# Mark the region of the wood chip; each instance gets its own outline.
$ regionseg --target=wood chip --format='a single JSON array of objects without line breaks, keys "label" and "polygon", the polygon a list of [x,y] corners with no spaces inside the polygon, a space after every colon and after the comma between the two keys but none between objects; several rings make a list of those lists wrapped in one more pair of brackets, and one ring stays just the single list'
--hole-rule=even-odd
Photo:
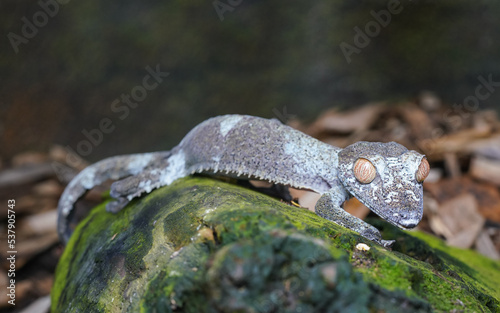
[{"label": "wood chip", "polygon": [[491,159],[481,156],[476,156],[471,160],[470,169],[470,174],[474,177],[494,184],[500,187],[500,160],[495,160]]},{"label": "wood chip", "polygon": [[431,166],[428,177],[425,179],[425,183],[435,183],[439,181],[439,180],[443,178],[443,170],[440,168],[432,168]]},{"label": "wood chip", "polygon": [[416,139],[421,140],[431,138],[432,134],[432,130],[436,127],[426,112],[420,108],[414,105],[406,105],[400,108],[402,116],[405,122],[409,125],[411,132]]},{"label": "wood chip", "polygon": [[491,134],[491,128],[481,128],[477,129],[473,128],[460,131],[449,135],[445,135],[437,138],[431,138],[419,140],[416,144],[420,147],[430,160],[442,160],[444,153],[449,153],[466,154],[471,152],[474,148],[473,142],[481,139],[488,138]]},{"label": "wood chip", "polygon": [[500,223],[500,193],[499,188],[489,183],[481,182],[474,180],[467,176],[462,176],[461,178],[453,179],[444,179],[436,183],[424,182],[424,189],[428,192],[440,203],[442,203],[463,194],[468,193],[474,195],[478,204],[480,213],[487,219]]},{"label": "wood chip", "polygon": [[52,180],[47,180],[42,182],[35,185],[32,190],[35,195],[46,197],[52,197],[59,198],[62,193],[64,189],[64,187],[55,180],[51,179]]},{"label": "wood chip", "polygon": [[443,223],[449,231],[449,233],[446,237],[448,244],[458,247],[465,248],[470,248],[476,240],[483,227],[485,220],[483,216],[478,211],[478,206],[475,197],[471,194],[464,194],[443,203],[439,208],[438,215]]},{"label": "wood chip", "polygon": [[456,153],[447,153],[449,152],[445,153],[444,154],[445,167],[448,173],[451,178],[456,178],[461,176],[460,164]]},{"label": "wood chip", "polygon": [[33,183],[41,179],[49,177],[54,175],[54,172],[50,162],[46,163],[32,165],[9,169],[0,172],[0,188],[10,186],[15,186],[24,184],[29,183]]},{"label": "wood chip", "polygon": [[327,111],[320,116],[305,132],[311,135],[317,137],[325,133],[339,133],[346,134],[366,130],[371,126],[378,117],[380,112],[384,108],[379,104],[369,104],[357,109],[346,112],[339,112],[336,110],[331,110]]},{"label": "wood chip", "polygon": [[474,151],[476,155],[482,156],[487,158],[490,159],[496,160],[500,160],[500,137],[496,137],[491,140],[481,142],[481,145],[475,145]]},{"label": "wood chip", "polygon": [[74,152],[63,147],[58,145],[54,145],[51,149],[49,153],[50,156],[53,161],[68,165],[73,168],[77,169],[79,172],[89,165],[89,163]]},{"label": "wood chip", "polygon": [[451,238],[453,237],[453,233],[449,228],[443,221],[439,215],[436,215],[429,218],[429,226],[434,233],[438,235],[442,236],[446,238]]},{"label": "wood chip", "polygon": [[55,234],[57,227],[57,210],[51,210],[51,211],[35,214],[29,216],[22,219],[19,223],[19,231],[23,236],[27,237],[37,235]]},{"label": "wood chip", "polygon": [[476,112],[473,116],[473,127],[475,128],[486,127],[497,128],[497,130],[500,126],[500,122],[498,120],[497,116],[497,112],[494,110],[483,110],[485,111],[480,111]]},{"label": "wood chip", "polygon": [[492,136],[480,139],[475,140],[471,142],[467,145],[467,148],[472,154],[486,157],[492,159],[500,160],[500,134],[495,132]]},{"label": "wood chip", "polygon": [[13,167],[18,167],[36,164],[46,163],[48,161],[48,157],[46,153],[28,151],[17,155],[12,158],[11,163]]},{"label": "wood chip", "polygon": [[477,251],[482,254],[492,259],[496,260],[500,260],[500,254],[496,249],[495,245],[494,245],[492,240],[487,229],[486,229],[482,231],[481,232],[476,240],[475,245]]},{"label": "wood chip", "polygon": [[59,181],[65,184],[67,184],[78,174],[78,170],[77,170],[62,163],[54,161],[53,163],[52,161],[52,167]]},{"label": "wood chip", "polygon": [[9,279],[7,275],[7,271],[3,269],[0,272],[0,288],[3,292],[0,293],[0,307],[10,306],[11,305],[7,303],[10,299],[8,296],[8,292],[5,292],[10,290],[6,288],[9,286]]},{"label": "wood chip", "polygon": [[50,307],[51,303],[50,295],[49,295],[39,298],[38,299],[20,312],[21,313],[47,313],[50,311]]},{"label": "wood chip", "polygon": [[418,104],[425,110],[430,112],[435,111],[441,108],[442,102],[441,104],[441,99],[434,93],[430,91],[422,91],[418,96]]}]

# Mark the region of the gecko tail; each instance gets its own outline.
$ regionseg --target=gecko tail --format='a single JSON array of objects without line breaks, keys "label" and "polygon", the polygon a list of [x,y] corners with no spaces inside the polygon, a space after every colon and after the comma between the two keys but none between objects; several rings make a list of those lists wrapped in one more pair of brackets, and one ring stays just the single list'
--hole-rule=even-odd
[{"label": "gecko tail", "polygon": [[84,169],[68,184],[59,201],[58,208],[58,231],[60,239],[66,244],[71,236],[72,231],[69,227],[69,221],[73,211],[75,203],[87,193],[91,189],[103,183],[108,180],[118,180],[132,175],[136,175],[152,164],[169,157],[172,153],[168,152],[157,152],[117,156],[104,159]]}]

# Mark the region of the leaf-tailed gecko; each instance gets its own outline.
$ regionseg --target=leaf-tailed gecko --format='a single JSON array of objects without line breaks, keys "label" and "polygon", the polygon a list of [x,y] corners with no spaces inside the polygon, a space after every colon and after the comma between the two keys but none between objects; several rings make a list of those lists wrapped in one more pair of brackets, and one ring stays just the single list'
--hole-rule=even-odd
[{"label": "leaf-tailed gecko", "polygon": [[222,175],[243,179],[257,179],[301,189],[307,189],[322,194],[314,209],[317,215],[357,232],[366,238],[386,247],[390,247],[395,240],[383,240],[380,233],[376,228],[344,211],[342,207],[346,200],[354,196],[379,216],[396,226],[405,229],[413,228],[421,221],[423,210],[423,181],[429,173],[429,164],[423,155],[394,142],[385,143],[375,142],[357,142],[343,149],[324,143],[275,120],[243,115],[226,115],[208,119],[191,130],[176,147],[169,151],[127,155],[107,158],[84,169],[68,184],[61,197],[58,208],[58,232],[64,242],[68,241],[70,234],[68,219],[76,201],[92,188],[109,179],[117,180],[111,185],[111,195],[116,201],[108,203],[106,209],[111,212],[118,212],[134,198],[186,176],[197,173]]}]

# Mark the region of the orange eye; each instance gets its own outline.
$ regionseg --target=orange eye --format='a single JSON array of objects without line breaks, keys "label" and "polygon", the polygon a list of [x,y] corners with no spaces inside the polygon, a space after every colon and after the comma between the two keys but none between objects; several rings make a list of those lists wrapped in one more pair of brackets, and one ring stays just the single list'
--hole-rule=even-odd
[{"label": "orange eye", "polygon": [[428,175],[430,170],[430,166],[426,158],[424,157],[421,161],[421,162],[416,173],[416,178],[418,182],[423,182]]},{"label": "orange eye", "polygon": [[354,166],[353,171],[356,178],[360,183],[367,184],[371,182],[372,182],[376,175],[376,170],[373,164],[368,160],[363,158],[359,158],[355,163]]}]

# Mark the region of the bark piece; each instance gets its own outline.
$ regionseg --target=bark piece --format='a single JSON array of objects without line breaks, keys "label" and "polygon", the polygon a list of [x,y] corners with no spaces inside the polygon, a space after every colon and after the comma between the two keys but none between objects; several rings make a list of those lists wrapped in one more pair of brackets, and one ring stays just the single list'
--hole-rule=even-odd
[{"label": "bark piece", "polygon": [[429,116],[425,111],[414,105],[406,105],[401,108],[402,116],[404,120],[409,126],[412,135],[419,140],[431,138],[432,134],[432,130],[436,127],[432,121]]},{"label": "bark piece", "polygon": [[44,163],[48,161],[48,157],[45,153],[29,151],[27,152],[21,153],[17,155],[12,158],[11,163],[13,167],[18,167],[36,164],[40,164]]},{"label": "bark piece", "polygon": [[423,139],[418,141],[417,144],[427,156],[430,160],[442,160],[445,153],[469,154],[474,148],[474,142],[487,138],[492,135],[490,127],[482,127],[480,128],[473,128],[467,129],[448,135],[444,135],[440,137]]},{"label": "bark piece", "polygon": [[312,136],[315,137],[325,133],[337,133],[346,134],[354,132],[357,132],[369,129],[378,117],[383,108],[380,104],[369,104],[360,108],[346,112],[339,112],[336,110],[331,110],[327,111],[323,114],[310,126],[306,132]]},{"label": "bark piece", "polygon": [[55,174],[50,162],[40,164],[25,166],[5,170],[0,173],[0,188],[11,186],[20,185],[27,183],[33,183],[41,179],[49,177]]},{"label": "bark piece", "polygon": [[461,178],[453,179],[444,179],[436,183],[424,182],[424,189],[430,193],[439,203],[443,203],[462,194],[468,193],[474,195],[478,204],[479,212],[487,219],[500,223],[500,190],[492,184],[476,181],[467,176],[462,176]]},{"label": "bark piece", "polygon": [[488,158],[481,156],[477,156],[472,159],[470,167],[470,174],[474,177],[494,184],[500,187],[500,160],[496,160]]},{"label": "bark piece", "polygon": [[21,313],[46,313],[50,311],[50,295],[46,296],[45,296],[38,299],[20,312]]},{"label": "bark piece", "polygon": [[51,180],[47,180],[37,184],[33,187],[33,193],[39,196],[46,197],[52,197],[59,198],[62,193],[64,188],[55,180],[53,179]]},{"label": "bark piece", "polygon": [[472,246],[483,227],[485,220],[483,216],[478,211],[478,205],[475,197],[471,194],[463,194],[442,204],[438,212],[438,216],[446,227],[449,233],[445,234],[448,243],[451,245],[463,248],[469,248]]},{"label": "bark piece", "polygon": [[455,178],[456,178],[461,176],[460,164],[457,155],[454,153],[445,153],[444,155],[445,167],[450,177]]},{"label": "bark piece", "polygon": [[489,234],[487,229],[484,229],[479,235],[475,243],[476,250],[480,253],[491,258],[492,259],[496,260],[500,260],[500,253],[497,251],[495,246]]},{"label": "bark piece", "polygon": [[57,210],[51,210],[51,211],[40,213],[34,214],[24,218],[19,222],[19,232],[25,237],[35,235],[39,236],[49,234],[57,234],[56,230],[57,226]]}]

